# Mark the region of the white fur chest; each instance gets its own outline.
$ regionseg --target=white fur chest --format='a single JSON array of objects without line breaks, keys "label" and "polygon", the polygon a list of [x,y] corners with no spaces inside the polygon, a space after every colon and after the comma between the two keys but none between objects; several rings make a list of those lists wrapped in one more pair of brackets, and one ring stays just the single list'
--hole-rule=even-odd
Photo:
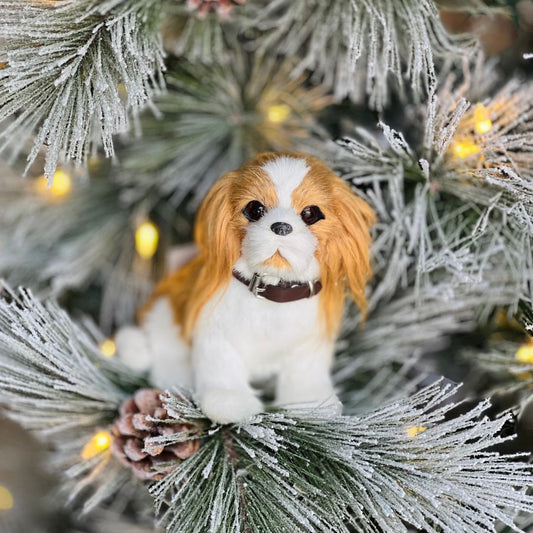
[{"label": "white fur chest", "polygon": [[310,344],[314,345],[323,343],[323,332],[318,321],[318,296],[293,302],[279,303],[256,297],[250,293],[246,286],[232,277],[228,288],[216,296],[203,310],[196,333],[193,338],[193,351],[197,345],[200,350],[205,343],[217,339],[227,348],[232,349],[244,364],[251,378],[261,379],[277,373],[287,358],[291,358],[295,349]]}]

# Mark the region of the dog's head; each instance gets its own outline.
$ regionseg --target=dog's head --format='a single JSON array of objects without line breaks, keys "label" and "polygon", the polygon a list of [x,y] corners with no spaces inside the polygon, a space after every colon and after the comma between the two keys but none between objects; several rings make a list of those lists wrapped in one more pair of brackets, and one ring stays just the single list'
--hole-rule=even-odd
[{"label": "dog's head", "polygon": [[214,186],[203,201],[197,216],[195,235],[204,264],[211,280],[211,291],[228,283],[234,268],[247,278],[255,273],[264,275],[270,284],[280,280],[306,282],[320,279],[324,288],[319,296],[328,331],[334,334],[338,326],[344,298],[347,291],[363,312],[366,305],[364,287],[370,275],[369,254],[370,237],[368,227],[374,223],[374,215],[368,204],[354,194],[348,185],[316,158],[305,154],[291,153],[262,153],[236,170],[225,174]]}]

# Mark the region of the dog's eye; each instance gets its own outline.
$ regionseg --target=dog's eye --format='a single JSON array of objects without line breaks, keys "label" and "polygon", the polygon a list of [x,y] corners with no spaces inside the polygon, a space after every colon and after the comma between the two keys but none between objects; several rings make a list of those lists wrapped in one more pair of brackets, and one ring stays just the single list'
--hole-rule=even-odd
[{"label": "dog's eye", "polygon": [[304,208],[300,215],[303,221],[308,225],[314,224],[320,220],[325,219],[324,215],[318,206],[312,205]]},{"label": "dog's eye", "polygon": [[265,213],[265,206],[258,201],[254,200],[248,203],[245,207],[242,212],[247,219],[251,221],[256,221],[263,217]]}]

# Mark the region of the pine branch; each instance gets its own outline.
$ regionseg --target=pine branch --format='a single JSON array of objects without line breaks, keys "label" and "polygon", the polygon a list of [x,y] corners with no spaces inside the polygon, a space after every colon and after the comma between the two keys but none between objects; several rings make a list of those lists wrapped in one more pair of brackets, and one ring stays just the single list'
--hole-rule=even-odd
[{"label": "pine branch", "polygon": [[[0,197],[0,274],[13,286],[21,285],[29,287],[40,295],[62,297],[67,291],[84,289],[90,285],[102,290],[101,306],[97,310],[101,325],[109,332],[114,324],[131,321],[137,309],[147,298],[160,271],[149,261],[143,260],[136,253],[134,235],[137,224],[147,216],[154,204],[146,197],[135,203],[126,202],[123,198],[127,191],[110,181],[94,175],[90,181],[77,179],[73,175],[71,192],[58,199],[45,193],[36,180],[22,180],[17,177],[0,179],[3,193]],[[159,251],[164,256],[166,230],[162,228]],[[154,211],[154,216],[160,216],[166,207]]]},{"label": "pine branch", "polygon": [[[472,333],[494,308],[504,305],[514,298],[514,285],[499,282],[492,291],[485,285],[467,290],[460,287],[454,288],[453,281],[447,279],[424,290],[398,290],[391,299],[384,299],[370,313],[363,328],[359,327],[360,314],[346,320],[334,366],[335,383],[340,390],[344,406],[350,412],[360,413],[362,409],[381,405],[379,401],[405,393],[413,388],[413,383],[404,374],[424,356],[449,350],[451,335]],[[439,375],[440,371],[436,368],[425,368],[426,372]],[[367,387],[374,391],[370,396]],[[417,379],[422,380],[427,377],[423,375]],[[379,290],[380,284],[374,290]]]},{"label": "pine branch", "polygon": [[167,77],[170,92],[156,101],[160,116],[147,115],[142,122],[143,139],[128,150],[123,159],[124,170],[116,177],[121,185],[130,187],[139,198],[149,190],[156,187],[160,194],[172,196],[171,201],[176,204],[193,194],[193,205],[197,205],[215,180],[228,171],[238,167],[257,152],[272,150],[293,150],[316,151],[326,135],[317,123],[316,116],[330,101],[324,87],[305,88],[305,75],[293,80],[289,79],[290,63],[267,59],[257,60],[238,47],[228,55],[226,64],[205,66],[181,61],[170,66]]},{"label": "pine branch", "polygon": [[71,159],[83,165],[100,144],[108,157],[114,154],[113,135],[130,131],[132,116],[149,103],[163,84],[160,74],[163,68],[162,49],[158,34],[160,8],[158,0],[61,0],[53,2],[2,0],[0,4],[0,37],[5,38],[0,48],[0,60],[7,64],[0,71],[0,120],[3,130],[0,134],[0,151],[9,151],[16,155],[26,141],[35,134],[34,145],[28,157],[28,167],[33,163],[42,147],[47,146],[45,175],[52,179],[57,163]]},{"label": "pine branch", "polygon": [[2,399],[8,407],[7,414],[25,427],[46,435],[75,435],[79,438],[79,432],[90,431],[99,424],[106,423],[114,414],[125,394],[115,383],[119,377],[139,386],[139,380],[124,367],[103,358],[98,349],[87,335],[70,320],[68,316],[53,303],[42,304],[24,289],[14,292],[4,285],[0,305],[0,391]]},{"label": "pine branch", "polygon": [[[484,402],[459,418],[443,421],[454,406],[448,402],[455,390],[436,384],[409,398],[399,401],[363,416],[331,418],[318,411],[266,413],[239,427],[214,427],[205,434],[206,439],[200,451],[151,489],[167,532],[224,531],[304,532],[329,531],[347,532],[408,531],[406,523],[427,531],[459,531],[480,532],[495,531],[496,519],[512,527],[513,510],[530,510],[533,500],[516,487],[529,485],[531,479],[529,466],[486,450],[504,440],[498,434],[505,420],[491,421],[481,415],[488,405]],[[180,418],[183,412],[195,418],[203,416],[177,397],[171,395],[165,400],[168,412]],[[416,428],[419,434],[409,437],[408,428]]]},{"label": "pine branch", "polygon": [[[116,415],[119,406],[126,394],[144,384],[140,378],[118,362],[104,358],[91,338],[70,320],[68,316],[52,302],[42,304],[26,290],[15,292],[4,286],[0,301],[0,402],[3,414],[53,444],[54,454],[50,459],[54,469],[65,477],[64,490],[65,501],[73,501],[80,493],[84,493],[83,510],[88,511],[118,491],[129,479],[128,473],[114,461],[109,451],[82,459],[82,450],[98,430],[108,426]],[[86,490],[92,487],[94,491],[89,495]]]},{"label": "pine branch", "polygon": [[242,7],[234,5],[231,13],[227,17],[221,18],[217,12],[210,12],[204,17],[199,17],[186,6],[178,3],[169,3],[166,8],[162,32],[166,50],[176,57],[184,58],[193,63],[200,63],[212,65],[230,63],[231,55],[227,53],[228,49],[235,49],[240,46],[236,41],[236,36],[241,25],[241,13]]},{"label": "pine branch", "polygon": [[[336,166],[341,174],[355,183],[367,187],[366,195],[379,217],[374,245],[379,285],[372,296],[374,302],[383,297],[390,297],[399,286],[414,283],[417,292],[451,273],[454,284],[464,290],[484,284],[490,292],[514,283],[514,295],[508,303],[516,308],[520,300],[532,302],[532,254],[530,234],[533,223],[530,165],[533,130],[531,123],[531,86],[512,81],[493,98],[485,100],[485,107],[480,110],[492,116],[492,125],[488,133],[480,134],[474,131],[476,109],[468,110],[468,103],[461,97],[471,87],[479,88],[473,75],[459,86],[446,82],[421,110],[408,110],[415,121],[424,116],[425,130],[419,143],[408,144],[402,134],[382,123],[383,135],[389,147],[383,148],[366,133],[359,132],[359,139],[345,139],[340,144],[350,152],[336,160]],[[475,142],[472,153],[460,151]]]},{"label": "pine branch", "polygon": [[330,2],[311,0],[296,2],[285,0],[275,0],[252,12],[250,24],[267,31],[260,43],[260,52],[271,54],[273,49],[289,56],[303,56],[293,71],[293,75],[299,75],[307,69],[314,71],[314,76],[333,88],[336,97],[340,99],[349,96],[355,100],[360,100],[368,93],[370,106],[381,110],[387,102],[392,77],[396,88],[402,93],[404,75],[409,79],[411,89],[417,97],[436,83],[435,58],[447,56],[459,57],[464,55],[469,44],[468,39],[449,35],[441,25],[437,8],[432,0],[413,1],[409,0],[337,0]]}]

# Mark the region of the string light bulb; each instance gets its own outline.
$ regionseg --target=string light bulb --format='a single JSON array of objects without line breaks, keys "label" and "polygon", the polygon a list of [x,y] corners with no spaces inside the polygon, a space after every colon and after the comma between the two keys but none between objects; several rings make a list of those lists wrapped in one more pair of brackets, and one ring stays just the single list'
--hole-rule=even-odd
[{"label": "string light bulb", "polygon": [[14,499],[10,491],[5,487],[0,485],[0,510],[8,510],[12,508],[14,504]]},{"label": "string light bulb", "polygon": [[489,111],[483,104],[479,103],[474,107],[474,117],[475,127],[476,131],[480,134],[484,134],[491,130],[493,125],[490,115]]},{"label": "string light bulb", "polygon": [[106,339],[100,343],[99,347],[101,352],[104,356],[109,358],[114,356],[116,353],[116,344],[113,339],[109,338]]},{"label": "string light bulb", "polygon": [[533,341],[529,341],[528,343],[521,346],[517,351],[514,357],[519,361],[523,363],[529,364],[533,364]]},{"label": "string light bulb", "polygon": [[44,175],[40,176],[37,181],[37,189],[40,194],[47,195],[50,197],[58,199],[65,197],[71,192],[72,186],[72,180],[70,175],[66,172],[64,170],[58,169],[54,174],[51,185],[48,185],[48,180]]},{"label": "string light bulb", "polygon": [[83,459],[89,459],[108,449],[111,443],[112,439],[111,434],[107,431],[100,431],[94,435],[84,447],[81,454]]},{"label": "string light bulb", "polygon": [[457,157],[462,159],[478,153],[481,151],[481,147],[474,142],[473,140],[465,138],[453,142],[452,146],[453,154]]},{"label": "string light bulb", "polygon": [[135,245],[137,253],[144,259],[149,259],[153,257],[157,249],[159,241],[159,230],[155,224],[150,221],[145,221],[138,226],[135,232]]},{"label": "string light bulb", "polygon": [[126,101],[128,100],[128,91],[126,87],[123,83],[119,83],[118,85],[117,83],[117,92],[121,100]]},{"label": "string light bulb", "polygon": [[267,117],[270,122],[279,123],[284,122],[288,118],[291,113],[291,108],[286,104],[279,104],[277,105],[273,105],[268,108],[267,113]]},{"label": "string light bulb", "polygon": [[425,431],[427,428],[423,426],[413,426],[406,428],[405,431],[408,436],[408,437],[413,438],[419,434]]}]

